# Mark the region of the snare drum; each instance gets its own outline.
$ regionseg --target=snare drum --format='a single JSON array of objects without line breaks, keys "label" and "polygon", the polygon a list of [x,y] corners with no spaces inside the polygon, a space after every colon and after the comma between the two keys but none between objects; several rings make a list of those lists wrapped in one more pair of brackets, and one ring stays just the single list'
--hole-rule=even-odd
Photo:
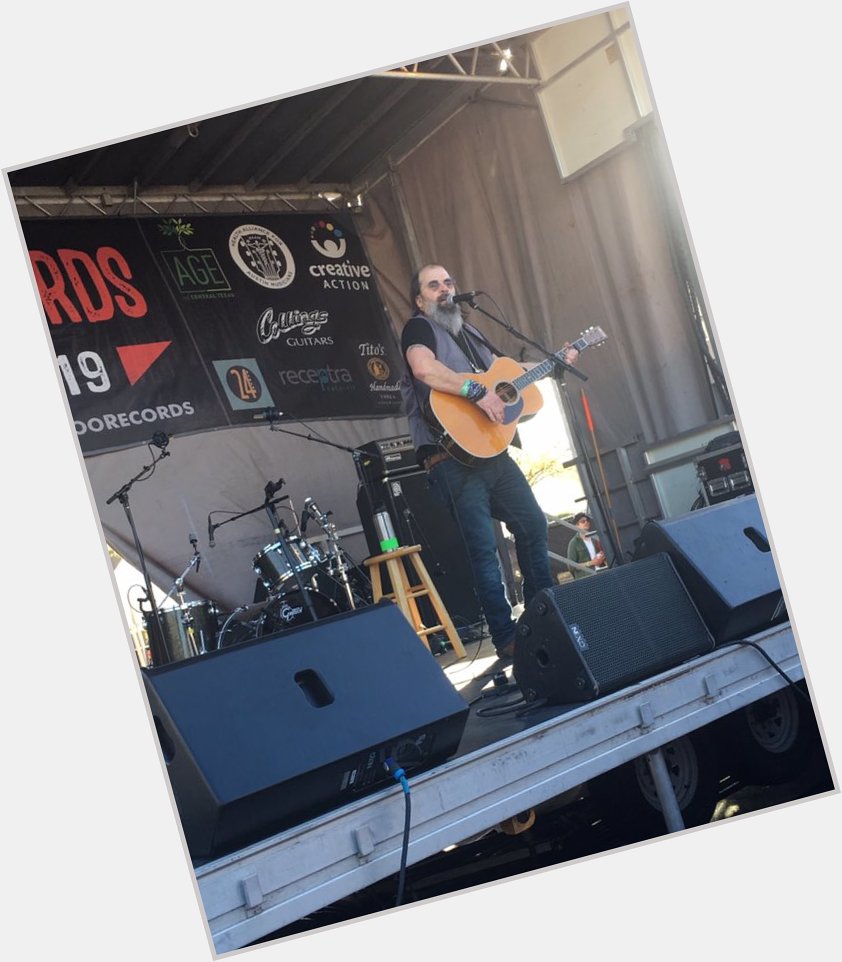
[{"label": "snare drum", "polygon": [[[215,648],[218,629],[218,610],[215,604],[209,601],[196,601],[172,608],[159,610],[160,620],[165,645],[170,662],[184,660],[207,652]],[[145,625],[148,631],[151,612],[144,616]]]},{"label": "snare drum", "polygon": [[318,549],[311,545],[304,538],[290,538],[282,542],[277,542],[267,546],[253,559],[253,569],[269,593],[275,591],[297,573],[310,572],[322,562],[322,556]]}]

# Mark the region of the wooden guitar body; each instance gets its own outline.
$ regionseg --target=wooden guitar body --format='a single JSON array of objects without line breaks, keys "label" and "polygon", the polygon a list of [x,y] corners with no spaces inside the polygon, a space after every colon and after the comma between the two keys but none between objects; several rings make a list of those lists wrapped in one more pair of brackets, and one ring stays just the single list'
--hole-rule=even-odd
[{"label": "wooden guitar body", "polygon": [[[424,413],[433,426],[445,432],[438,442],[450,456],[468,466],[480,460],[493,457],[505,451],[513,440],[519,420],[536,414],[543,406],[543,398],[534,383],[552,372],[557,360],[562,360],[566,353],[566,348],[527,371],[520,364],[508,357],[497,357],[486,372],[465,374],[464,378],[480,382],[489,392],[493,390],[505,405],[504,421],[500,423],[490,421],[485,412],[474,403],[461,396],[432,390]],[[601,345],[607,337],[599,326],[589,327],[570,347],[580,353],[589,347]]]},{"label": "wooden guitar body", "polygon": [[482,409],[460,396],[432,390],[429,405],[433,416],[445,433],[441,443],[447,452],[463,463],[469,464],[478,459],[490,458],[504,452],[512,442],[520,419],[537,413],[543,405],[543,398],[534,382],[518,389],[513,382],[525,373],[524,368],[515,361],[506,357],[498,357],[486,372],[465,374],[464,376],[483,384],[489,392],[494,391],[505,404],[505,415],[503,423],[492,423]]}]

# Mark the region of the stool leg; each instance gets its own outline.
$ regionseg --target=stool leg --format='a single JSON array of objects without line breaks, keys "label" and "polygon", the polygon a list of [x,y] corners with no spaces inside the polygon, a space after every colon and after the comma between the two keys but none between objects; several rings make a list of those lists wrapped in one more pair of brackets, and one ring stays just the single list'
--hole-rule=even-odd
[{"label": "stool leg", "polygon": [[373,604],[381,600],[383,595],[382,586],[382,580],[380,564],[378,563],[371,566],[369,570],[371,575]]},{"label": "stool leg", "polygon": [[466,652],[453,623],[433,582],[420,555],[416,553],[411,556],[416,573],[427,592],[439,619],[439,623],[445,628],[445,632],[454,650],[460,658],[467,656]]},{"label": "stool leg", "polygon": [[[408,596],[408,583],[405,569],[401,558],[394,558],[386,562],[396,601],[404,615],[411,624],[416,633],[422,628],[417,607],[414,600]],[[428,650],[429,645],[425,637],[419,636]]]}]

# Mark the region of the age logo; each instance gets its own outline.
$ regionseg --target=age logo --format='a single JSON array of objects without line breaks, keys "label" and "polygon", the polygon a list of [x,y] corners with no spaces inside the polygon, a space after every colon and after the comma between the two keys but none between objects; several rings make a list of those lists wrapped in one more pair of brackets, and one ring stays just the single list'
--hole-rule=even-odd
[{"label": "age logo", "polygon": [[311,244],[317,252],[329,258],[338,259],[344,256],[347,248],[346,240],[342,229],[327,220],[319,220],[312,225],[310,231],[310,240]]},{"label": "age logo", "polygon": [[253,281],[264,287],[276,290],[282,289],[290,285],[295,277],[295,263],[289,248],[274,232],[260,225],[246,224],[234,229],[229,238],[229,250],[234,261],[243,273]]},{"label": "age logo", "polygon": [[186,239],[194,235],[193,225],[178,218],[167,218],[158,225],[158,230],[164,237],[177,239],[179,247],[172,249],[160,251],[159,255],[165,263],[171,279],[180,295],[189,300],[211,298],[234,297],[229,282],[212,248],[198,248],[189,246]]}]

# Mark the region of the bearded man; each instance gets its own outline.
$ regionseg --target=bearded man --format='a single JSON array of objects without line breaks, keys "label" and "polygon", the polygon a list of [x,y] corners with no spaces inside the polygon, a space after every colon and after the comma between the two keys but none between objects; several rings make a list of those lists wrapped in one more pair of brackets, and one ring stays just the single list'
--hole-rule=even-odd
[{"label": "bearded man", "polygon": [[[450,456],[439,443],[441,432],[432,425],[424,410],[431,390],[459,396],[478,406],[492,422],[503,423],[505,407],[499,396],[470,378],[470,372],[486,371],[498,353],[473,326],[464,322],[459,305],[451,301],[457,287],[446,269],[432,263],[421,268],[411,279],[410,300],[417,312],[408,320],[402,333],[402,350],[407,368],[401,382],[401,390],[418,461],[427,473],[430,489],[439,502],[449,510],[465,544],[475,589],[498,658],[510,660],[514,651],[516,621],[502,580],[493,521],[502,521],[513,535],[526,605],[538,591],[553,584],[548,555],[548,528],[546,518],[520,468],[506,451],[492,457],[481,459],[469,466]],[[571,364],[578,352],[571,349],[565,359]]]}]

